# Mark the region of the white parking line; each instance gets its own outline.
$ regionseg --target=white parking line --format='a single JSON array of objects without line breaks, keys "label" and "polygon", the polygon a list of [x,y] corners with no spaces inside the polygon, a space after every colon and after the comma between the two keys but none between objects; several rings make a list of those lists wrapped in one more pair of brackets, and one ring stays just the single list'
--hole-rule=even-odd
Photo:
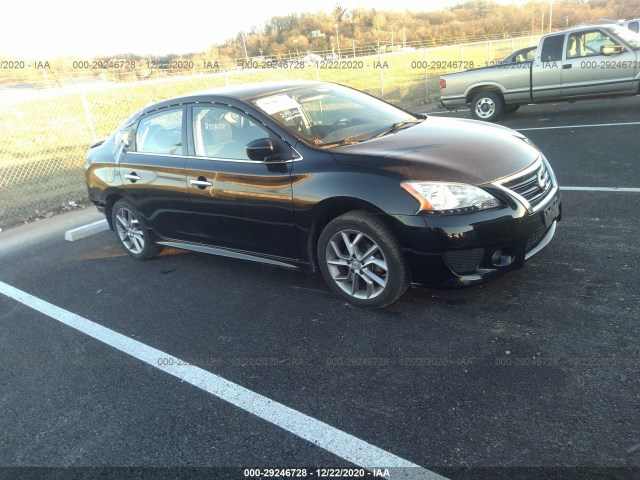
[{"label": "white parking line", "polygon": [[553,129],[568,129],[581,128],[604,127],[619,126],[640,125],[640,122],[626,122],[624,123],[598,124],[581,125],[561,126],[538,127],[526,128],[514,128],[514,130],[519,131],[546,130]]},{"label": "white parking line", "polygon": [[[0,281],[0,293],[125,353],[207,392],[324,449],[341,458],[369,470],[389,468],[392,479],[448,480],[436,473],[425,469],[329,425],[198,367],[189,365],[170,355],[47,302]],[[161,358],[174,358],[173,365],[158,365]]]},{"label": "white parking line", "polygon": [[584,191],[607,192],[621,192],[640,193],[640,188],[612,187],[587,187],[565,186],[560,186],[560,190],[567,191]]}]

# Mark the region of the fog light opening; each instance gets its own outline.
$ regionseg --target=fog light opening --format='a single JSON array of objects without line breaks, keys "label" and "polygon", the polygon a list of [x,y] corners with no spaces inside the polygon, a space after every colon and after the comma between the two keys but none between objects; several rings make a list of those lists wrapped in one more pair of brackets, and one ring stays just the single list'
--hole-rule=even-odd
[{"label": "fog light opening", "polygon": [[497,267],[504,267],[512,264],[515,259],[515,256],[509,254],[501,249],[497,249],[492,256],[492,263]]}]

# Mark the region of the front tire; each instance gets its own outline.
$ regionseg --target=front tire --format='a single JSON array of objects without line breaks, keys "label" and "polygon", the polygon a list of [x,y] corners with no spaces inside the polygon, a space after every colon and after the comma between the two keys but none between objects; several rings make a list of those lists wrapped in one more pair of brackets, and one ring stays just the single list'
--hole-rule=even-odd
[{"label": "front tire", "polygon": [[504,100],[500,94],[493,92],[481,92],[475,95],[470,105],[471,113],[472,117],[477,120],[488,121],[493,122],[504,112]]},{"label": "front tire", "polygon": [[145,260],[153,257],[157,255],[162,251],[163,247],[155,243],[148,228],[135,208],[128,201],[121,199],[114,204],[112,211],[112,225],[119,241],[124,250],[131,256],[140,260]]},{"label": "front tire", "polygon": [[374,215],[363,211],[353,211],[342,215],[333,220],[325,227],[320,236],[317,248],[319,264],[324,278],[332,291],[357,306],[368,308],[383,308],[396,301],[409,288],[409,275],[398,243],[390,229]]}]

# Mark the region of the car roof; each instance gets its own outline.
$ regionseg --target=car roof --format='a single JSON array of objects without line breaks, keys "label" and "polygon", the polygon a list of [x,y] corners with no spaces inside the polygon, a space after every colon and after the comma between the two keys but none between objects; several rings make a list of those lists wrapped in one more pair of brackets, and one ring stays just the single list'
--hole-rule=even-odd
[{"label": "car roof", "polygon": [[246,102],[254,98],[263,96],[269,94],[274,94],[281,93],[304,86],[321,85],[326,85],[328,82],[312,81],[271,81],[267,82],[247,83],[229,86],[213,88],[167,99],[147,106],[141,111],[144,113],[168,106],[200,101],[234,99]]}]

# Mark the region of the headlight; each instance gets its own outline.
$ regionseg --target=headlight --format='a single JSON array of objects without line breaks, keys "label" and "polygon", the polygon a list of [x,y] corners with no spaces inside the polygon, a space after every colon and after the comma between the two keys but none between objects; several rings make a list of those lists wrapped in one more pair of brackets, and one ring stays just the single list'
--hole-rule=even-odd
[{"label": "headlight", "polygon": [[420,203],[420,210],[435,213],[463,213],[497,207],[502,203],[492,195],[485,191],[477,187],[467,184],[432,182],[404,182],[400,185]]}]

